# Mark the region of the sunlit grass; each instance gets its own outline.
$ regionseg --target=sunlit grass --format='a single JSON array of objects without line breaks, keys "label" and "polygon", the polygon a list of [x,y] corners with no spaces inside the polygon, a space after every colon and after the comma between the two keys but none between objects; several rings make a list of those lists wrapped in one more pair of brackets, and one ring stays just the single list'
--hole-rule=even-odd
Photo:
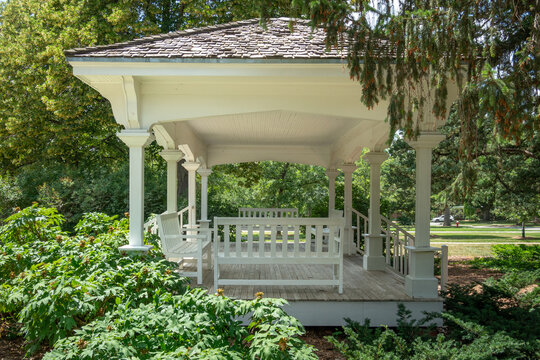
[{"label": "sunlit grass", "polygon": [[449,244],[448,247],[450,257],[484,257],[493,255],[492,249],[492,245],[481,245],[453,244]]}]

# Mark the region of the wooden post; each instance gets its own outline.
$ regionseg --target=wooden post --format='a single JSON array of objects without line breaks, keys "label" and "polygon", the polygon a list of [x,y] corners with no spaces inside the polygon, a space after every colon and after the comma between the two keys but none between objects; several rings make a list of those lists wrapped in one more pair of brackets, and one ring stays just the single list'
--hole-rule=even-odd
[{"label": "wooden post", "polygon": [[431,169],[432,149],[446,137],[437,133],[422,133],[416,140],[408,142],[416,151],[416,208],[415,215],[415,241],[413,246],[407,246],[410,255],[410,266],[409,273],[405,279],[405,283],[406,293],[410,296],[416,298],[436,298],[438,295],[438,281],[434,276],[434,254],[437,249],[430,247],[430,212],[431,206],[430,202],[431,188]]},{"label": "wooden post", "polygon": [[328,177],[329,183],[328,191],[329,197],[329,206],[328,204],[329,215],[331,212],[331,210],[335,210],[335,181],[338,174],[339,173],[337,169],[334,169],[330,168],[326,170],[326,173]]},{"label": "wooden post", "polygon": [[448,245],[442,245],[441,248],[441,291],[445,291],[446,289],[447,284],[448,280]]},{"label": "wooden post", "polygon": [[342,169],[344,173],[344,208],[345,224],[343,240],[343,246],[344,254],[349,255],[354,253],[353,241],[352,222],[352,174],[357,168],[355,164],[351,163],[347,163],[342,166]]},{"label": "wooden post", "polygon": [[188,171],[188,204],[189,210],[188,221],[188,225],[191,229],[196,226],[196,172],[200,165],[199,163],[195,162],[186,162],[181,165]]},{"label": "wooden post", "polygon": [[167,213],[178,212],[177,196],[178,190],[178,184],[177,173],[178,161],[180,161],[184,155],[180,150],[165,150],[159,153],[164,159],[167,163]]},{"label": "wooden post", "polygon": [[381,165],[388,157],[386,153],[382,152],[370,152],[363,157],[370,165],[370,200],[369,223],[369,234],[367,237],[365,247],[365,254],[363,260],[363,267],[367,270],[385,270],[385,259],[383,255],[382,240],[383,237],[381,227],[380,202],[380,169]]},{"label": "wooden post", "polygon": [[120,247],[120,251],[132,252],[147,251],[153,246],[148,246],[144,245],[144,148],[153,140],[153,136],[145,129],[133,129],[128,130],[123,130],[116,135],[129,147],[129,214],[130,218],[129,245]]},{"label": "wooden post", "polygon": [[201,177],[201,215],[200,217],[201,227],[203,222],[206,223],[204,227],[208,227],[207,224],[209,222],[208,215],[208,178],[212,171],[212,169],[202,168],[197,171]]}]

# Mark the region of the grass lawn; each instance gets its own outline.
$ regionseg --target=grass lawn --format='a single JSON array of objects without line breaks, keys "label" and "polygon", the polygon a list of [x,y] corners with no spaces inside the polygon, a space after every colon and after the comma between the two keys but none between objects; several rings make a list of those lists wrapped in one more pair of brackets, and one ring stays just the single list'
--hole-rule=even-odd
[{"label": "grass lawn", "polygon": [[514,239],[518,237],[522,234],[519,232],[500,232],[496,230],[471,233],[460,232],[448,233],[440,232],[432,230],[432,242],[484,242],[506,242],[510,243],[517,242],[540,242],[540,232],[530,232],[526,233],[527,239]]},{"label": "grass lawn", "polygon": [[[540,232],[537,225],[535,230],[526,230],[526,235],[527,239],[518,239],[521,235],[521,229],[507,227],[513,224],[468,223],[464,225],[460,224],[459,229],[453,223],[453,227],[431,226],[431,241],[434,247],[438,247],[443,244],[447,244],[449,248],[449,256],[460,257],[474,257],[489,256],[493,255],[491,249],[493,244],[504,243],[508,244],[515,243],[527,243],[536,244],[540,243]],[[406,227],[406,230],[414,234],[414,227]]]},{"label": "grass lawn", "polygon": [[449,257],[484,257],[493,255],[492,250],[492,245],[486,245],[468,244],[448,244]]}]

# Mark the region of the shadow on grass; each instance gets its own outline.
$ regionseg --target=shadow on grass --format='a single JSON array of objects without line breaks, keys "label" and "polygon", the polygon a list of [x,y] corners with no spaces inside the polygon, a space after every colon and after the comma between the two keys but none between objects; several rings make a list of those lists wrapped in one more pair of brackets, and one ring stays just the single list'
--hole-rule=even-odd
[{"label": "shadow on grass", "polygon": [[527,239],[518,239],[514,238],[514,234],[455,234],[439,234],[434,235],[432,239],[441,240],[466,242],[470,241],[479,242],[516,242],[514,241],[524,242],[531,241],[529,242],[539,241],[540,237],[527,237]]}]

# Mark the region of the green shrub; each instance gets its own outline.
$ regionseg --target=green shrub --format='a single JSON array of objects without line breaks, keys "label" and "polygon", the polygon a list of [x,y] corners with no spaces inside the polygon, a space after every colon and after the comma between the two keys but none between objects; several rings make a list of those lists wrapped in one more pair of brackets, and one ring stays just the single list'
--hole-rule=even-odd
[{"label": "green shrub", "polygon": [[[371,328],[368,321],[362,325],[349,320],[348,324],[338,336],[330,337],[329,341],[348,359],[536,359],[540,357],[540,315],[538,307],[539,292],[537,286],[531,291],[522,291],[539,281],[539,271],[527,273],[510,273],[498,281],[491,279],[481,284],[473,284],[465,286],[451,286],[446,294],[446,311],[441,314],[445,327],[439,330],[421,327],[422,323],[415,323],[409,319],[410,313],[400,306],[398,312],[399,321],[397,329],[379,328]],[[424,320],[430,320],[436,314],[432,314]],[[340,341],[341,336],[346,341]]]},{"label": "green shrub", "polygon": [[[57,225],[60,221],[59,215],[50,209],[44,209],[33,206],[10,217],[0,233],[5,246],[0,258],[0,274],[3,280],[0,296],[0,312],[17,313],[25,337],[35,348],[47,339],[51,345],[56,341],[71,334],[73,329],[87,323],[113,309],[117,298],[137,304],[151,301],[156,289],[177,294],[185,291],[185,280],[174,273],[176,265],[165,261],[159,253],[151,252],[143,257],[123,256],[118,250],[119,246],[126,244],[127,219],[115,220],[104,215],[89,214],[76,227],[82,232],[72,237],[66,236]],[[6,242],[12,235],[16,242]],[[107,229],[103,234],[98,231]]]},{"label": "green shrub", "polygon": [[522,244],[518,245],[501,244],[492,246],[492,250],[495,256],[484,258],[477,258],[471,261],[472,266],[483,267],[496,269],[504,272],[518,270],[528,271],[535,270],[540,270],[540,245],[526,245]]},{"label": "green shrub", "polygon": [[[251,301],[237,301],[218,295],[209,295],[203,290],[197,289],[181,295],[162,297],[157,301],[135,307],[130,304],[119,306],[116,310],[76,331],[76,335],[59,341],[52,352],[48,353],[44,359],[124,359],[132,357],[145,359],[316,359],[311,348],[296,337],[302,333],[302,327],[295,319],[288,316],[278,306],[282,305],[283,301],[272,299],[258,299]],[[248,327],[243,326],[235,318],[251,314],[252,322]]]},{"label": "green shrub", "polygon": [[[223,296],[209,295],[199,289],[187,291],[186,280],[175,272],[177,264],[166,261],[157,248],[142,256],[128,256],[119,252],[117,248],[127,243],[129,221],[97,213],[85,214],[75,228],[78,233],[69,237],[60,227],[64,219],[53,209],[44,209],[34,205],[10,217],[0,229],[0,241],[3,245],[0,257],[0,316],[16,318],[20,323],[22,332],[29,344],[29,352],[37,350],[44,341],[55,348],[46,358],[51,359],[68,359],[101,358],[122,359],[132,356],[143,358],[191,358],[242,359],[246,358],[299,359],[314,359],[313,350],[297,337],[304,332],[302,326],[293,318],[286,315],[281,308],[285,301],[259,298],[250,302],[232,300]],[[250,327],[242,327],[236,317],[251,315]],[[155,235],[148,235],[151,242],[157,241]]]}]

